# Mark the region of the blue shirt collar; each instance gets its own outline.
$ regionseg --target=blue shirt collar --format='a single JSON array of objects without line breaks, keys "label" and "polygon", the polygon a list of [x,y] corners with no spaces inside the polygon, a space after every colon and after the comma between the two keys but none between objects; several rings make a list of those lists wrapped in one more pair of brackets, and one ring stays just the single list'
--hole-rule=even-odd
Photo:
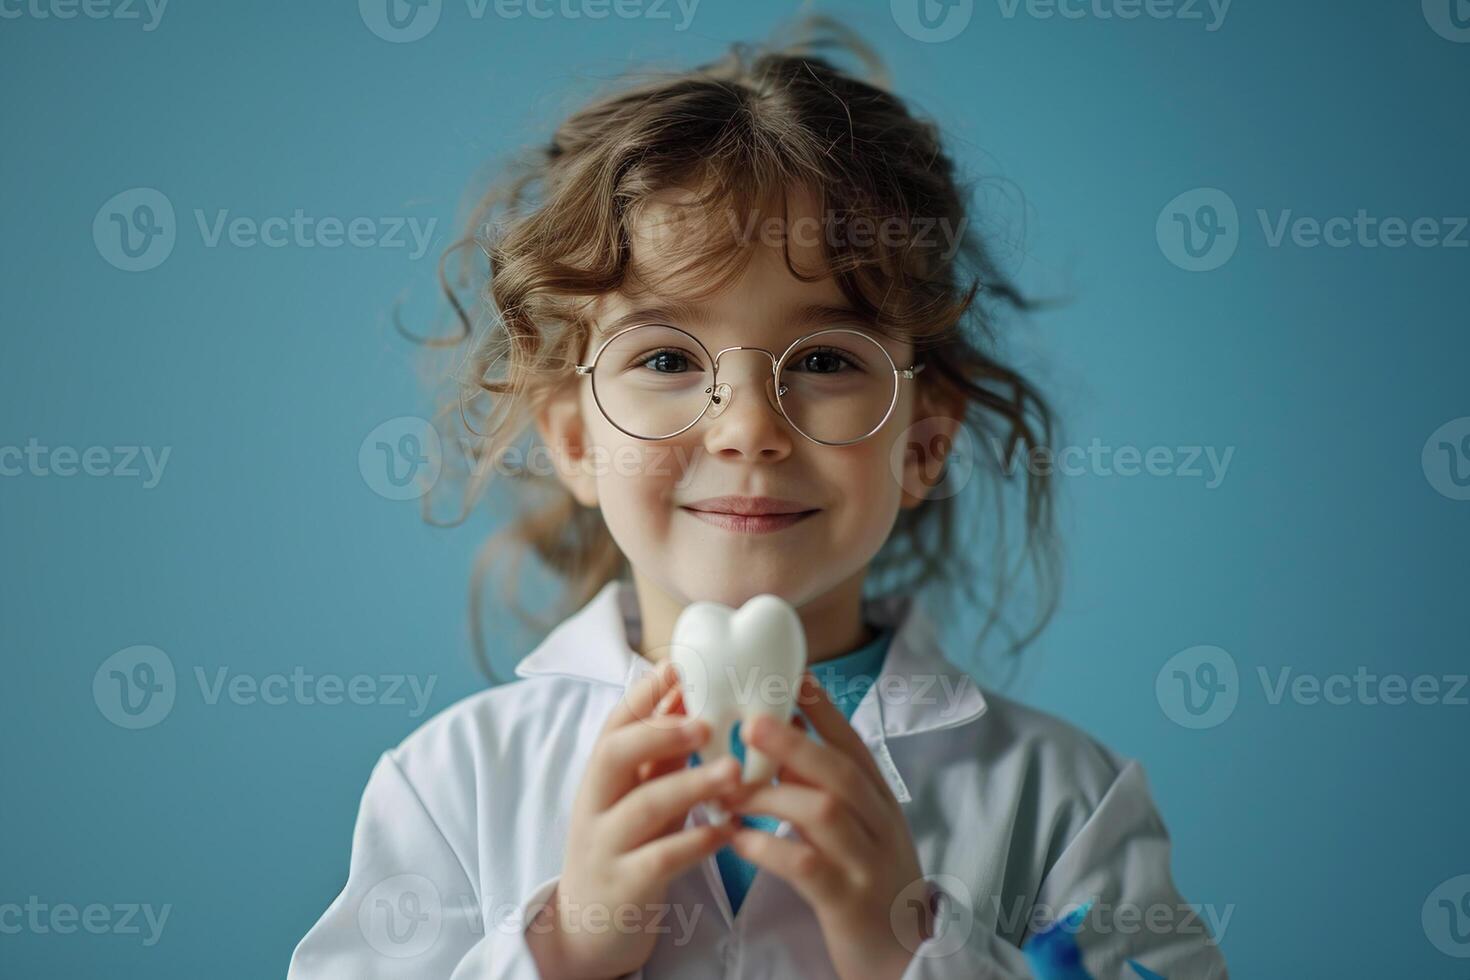
[{"label": "blue shirt collar", "polygon": [[836,705],[849,720],[867,692],[878,677],[895,631],[892,627],[878,626],[876,636],[866,644],[850,652],[810,665],[810,671],[826,690]]}]

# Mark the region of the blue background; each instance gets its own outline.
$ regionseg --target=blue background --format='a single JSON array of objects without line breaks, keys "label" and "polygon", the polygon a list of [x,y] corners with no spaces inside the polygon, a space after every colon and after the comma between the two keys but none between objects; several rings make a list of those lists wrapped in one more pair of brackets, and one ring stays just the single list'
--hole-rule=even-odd
[{"label": "blue background", "polygon": [[[472,17],[454,0],[427,38],[397,45],[374,36],[352,3],[175,4],[152,32],[131,20],[0,19],[0,283],[0,445],[172,447],[164,479],[0,477],[0,738],[0,902],[171,904],[158,945],[119,935],[0,935],[4,976],[281,976],[293,946],[342,885],[357,799],[376,755],[422,723],[403,706],[205,703],[192,672],[433,675],[432,712],[477,689],[464,607],[471,558],[493,515],[447,531],[425,526],[416,504],[377,495],[358,468],[358,446],[379,422],[428,410],[412,347],[392,330],[387,311],[404,291],[414,312],[436,311],[433,262],[453,234],[462,191],[481,167],[547,135],[555,119],[631,61],[686,66],[765,33],[794,10],[785,3],[703,0],[685,32],[673,20]],[[1225,480],[1091,475],[1060,480],[1068,566],[1063,606],[1011,691],[1143,761],[1175,841],[1176,878],[1189,900],[1234,909],[1223,945],[1235,976],[1468,976],[1470,964],[1434,949],[1419,916],[1437,884],[1469,870],[1466,707],[1269,703],[1255,672],[1463,674],[1470,504],[1436,492],[1419,458],[1431,431],[1470,413],[1467,248],[1269,247],[1255,214],[1441,217],[1470,215],[1463,94],[1470,79],[1470,45],[1439,37],[1416,2],[1237,0],[1217,31],[1196,20],[1007,17],[989,0],[955,39],[929,44],[900,31],[886,3],[826,5],[879,47],[901,92],[941,123],[966,171],[1015,185],[998,227],[1024,284],[1074,301],[1029,323],[1027,346],[1075,444],[1237,447]],[[193,209],[237,215],[402,216],[438,222],[430,254],[415,261],[402,249],[204,247]],[[178,701],[161,725],[128,732],[104,718],[90,688],[105,658],[136,643],[164,649],[180,673]],[[136,186],[161,190],[179,212],[177,245],[161,266],[130,274],[103,260],[90,229],[104,201]],[[1240,210],[1239,251],[1213,272],[1188,273],[1169,261],[1154,229],[1166,201],[1199,186],[1224,189]],[[1173,654],[1203,643],[1227,649],[1241,673],[1235,713],[1204,731],[1176,726],[1155,695],[1155,678]],[[535,639],[511,623],[488,624],[503,674]]]}]

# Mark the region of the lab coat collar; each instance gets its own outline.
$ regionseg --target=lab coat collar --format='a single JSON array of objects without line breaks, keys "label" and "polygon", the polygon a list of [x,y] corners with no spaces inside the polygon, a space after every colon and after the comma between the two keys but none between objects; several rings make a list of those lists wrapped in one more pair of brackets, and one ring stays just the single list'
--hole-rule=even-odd
[{"label": "lab coat collar", "polygon": [[[863,599],[863,616],[870,625],[896,628],[881,672],[850,719],[854,728],[868,743],[882,746],[886,739],[955,727],[978,719],[986,710],[984,696],[975,681],[945,658],[931,620],[920,599],[912,596],[892,594]],[[539,646],[515,667],[517,677],[563,676],[622,688],[654,665],[630,646],[629,637],[639,635],[640,625],[635,587],[629,580],[617,579],[608,582],[586,605],[552,630]]]}]

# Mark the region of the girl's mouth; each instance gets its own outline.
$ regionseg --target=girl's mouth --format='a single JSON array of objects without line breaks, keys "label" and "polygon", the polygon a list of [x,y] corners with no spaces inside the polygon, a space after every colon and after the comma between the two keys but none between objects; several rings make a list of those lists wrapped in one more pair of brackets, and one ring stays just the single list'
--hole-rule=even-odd
[{"label": "girl's mouth", "polygon": [[799,523],[816,514],[817,510],[789,513],[754,515],[695,510],[684,506],[682,510],[696,518],[709,524],[729,530],[748,533],[768,533],[785,529]]}]

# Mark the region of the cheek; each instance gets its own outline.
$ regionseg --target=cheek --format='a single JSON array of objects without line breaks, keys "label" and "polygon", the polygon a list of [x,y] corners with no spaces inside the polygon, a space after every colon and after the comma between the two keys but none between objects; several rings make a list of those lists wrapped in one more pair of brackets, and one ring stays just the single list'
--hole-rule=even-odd
[{"label": "cheek", "polygon": [[625,551],[637,541],[647,543],[665,537],[674,518],[682,488],[686,485],[687,471],[695,457],[693,449],[676,442],[652,443],[634,439],[620,432],[599,416],[590,426],[596,458],[595,471],[600,506],[610,531]]},{"label": "cheek", "polygon": [[663,478],[637,473],[628,463],[637,458],[628,450],[619,451],[609,446],[609,464],[597,473],[599,508],[609,533],[623,555],[637,567],[657,566],[666,550],[671,533],[671,507]]},{"label": "cheek", "polygon": [[605,519],[611,528],[632,527],[645,534],[657,530],[667,523],[670,510],[673,506],[675,478],[671,464],[659,452],[641,444],[621,443],[607,446],[596,476]]},{"label": "cheek", "polygon": [[890,464],[891,453],[895,444],[894,436],[886,429],[869,440],[843,449],[828,457],[823,468],[823,482],[839,495],[840,504],[837,510],[837,531],[841,536],[864,541],[885,537],[899,506],[901,498],[900,483]]}]

